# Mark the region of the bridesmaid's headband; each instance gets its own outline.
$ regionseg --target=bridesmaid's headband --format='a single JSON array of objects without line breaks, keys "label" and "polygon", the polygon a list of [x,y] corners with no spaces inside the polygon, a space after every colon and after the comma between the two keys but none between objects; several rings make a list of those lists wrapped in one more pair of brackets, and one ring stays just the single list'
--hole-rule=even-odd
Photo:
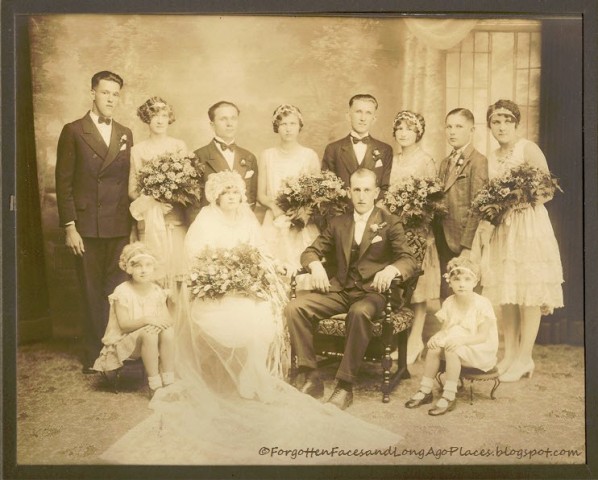
[{"label": "bridesmaid's headband", "polygon": [[419,119],[413,112],[409,111],[400,111],[396,116],[394,120],[394,125],[395,131],[401,122],[405,120],[408,121],[414,125],[418,135],[423,133],[423,127]]},{"label": "bridesmaid's headband", "polygon": [[502,115],[509,116],[516,120],[517,120],[516,117],[513,112],[512,113],[509,109],[502,107],[500,107],[492,112],[488,118],[489,119],[493,117],[495,115]]}]

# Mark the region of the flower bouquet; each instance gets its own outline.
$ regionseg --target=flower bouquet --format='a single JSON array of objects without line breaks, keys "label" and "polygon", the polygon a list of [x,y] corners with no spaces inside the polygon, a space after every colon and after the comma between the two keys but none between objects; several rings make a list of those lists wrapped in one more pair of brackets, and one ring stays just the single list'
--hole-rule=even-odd
[{"label": "flower bouquet", "polygon": [[222,248],[206,246],[194,259],[190,273],[188,286],[191,294],[194,298],[216,299],[230,293],[253,298],[259,300],[271,299],[276,293],[279,281],[272,267],[256,248],[247,244],[240,244],[232,248]]},{"label": "flower bouquet", "polygon": [[447,208],[444,201],[443,182],[438,178],[422,178],[410,177],[401,182],[390,186],[387,192],[385,192],[383,201],[390,212],[398,216],[405,228],[416,229],[426,228],[431,222],[435,215],[441,216],[447,214]]},{"label": "flower bouquet", "polygon": [[166,153],[153,158],[145,163],[140,169],[137,175],[138,192],[162,203],[187,205],[200,201],[200,179],[202,175],[194,166],[195,156],[185,156],[178,152],[176,153]]},{"label": "flower bouquet", "polygon": [[557,189],[562,192],[557,180],[550,173],[525,163],[511,169],[504,174],[489,181],[486,187],[480,190],[476,195],[472,203],[472,208],[474,212],[481,214],[482,219],[488,221],[496,226],[500,224],[507,213],[513,210],[521,209],[536,205],[542,199],[551,198]]},{"label": "flower bouquet", "polygon": [[276,201],[277,205],[283,210],[290,221],[291,227],[302,229],[309,223],[317,225],[320,229],[324,228],[329,218],[339,215],[348,211],[350,204],[349,196],[343,181],[329,170],[315,174],[305,174],[283,180]]}]

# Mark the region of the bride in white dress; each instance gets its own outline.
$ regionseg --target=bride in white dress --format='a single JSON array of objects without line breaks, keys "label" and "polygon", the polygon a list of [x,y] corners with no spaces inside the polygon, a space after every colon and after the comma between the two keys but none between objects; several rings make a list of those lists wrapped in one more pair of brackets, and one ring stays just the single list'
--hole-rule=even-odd
[{"label": "bride in white dress", "polygon": [[[298,138],[303,125],[303,118],[299,109],[292,105],[283,104],[274,111],[272,121],[274,133],[279,135],[280,141],[278,146],[266,149],[262,152],[258,165],[258,201],[268,209],[263,220],[263,232],[272,255],[291,272],[300,268],[299,258],[304,249],[311,244],[319,234],[318,229],[315,225],[311,224],[300,230],[290,228],[290,223],[276,203],[276,199],[283,180],[305,174],[315,174],[320,172],[321,168],[320,161],[315,151],[300,144]],[[297,287],[302,290],[310,286],[305,283],[308,279],[303,276],[303,283]]]},{"label": "bride in white dress", "polygon": [[[352,416],[329,404],[324,404],[288,385],[279,374],[286,352],[284,339],[285,325],[275,298],[272,302],[239,301],[237,297],[224,296],[221,300],[189,300],[187,313],[178,318],[176,344],[176,371],[178,380],[175,387],[164,388],[149,402],[154,413],[127,433],[101,456],[108,463],[201,465],[224,464],[291,464],[291,458],[275,451],[298,449],[345,449],[385,450],[400,441],[401,436]],[[244,242],[261,249],[264,245],[255,216],[246,203],[244,182],[236,172],[221,172],[210,176],[206,185],[206,195],[211,205],[203,209],[190,228],[185,243],[187,254],[192,257],[205,246],[232,247]],[[359,457],[328,454],[312,455],[298,453],[292,464],[312,464],[375,463],[388,462],[390,458],[380,455]]]}]

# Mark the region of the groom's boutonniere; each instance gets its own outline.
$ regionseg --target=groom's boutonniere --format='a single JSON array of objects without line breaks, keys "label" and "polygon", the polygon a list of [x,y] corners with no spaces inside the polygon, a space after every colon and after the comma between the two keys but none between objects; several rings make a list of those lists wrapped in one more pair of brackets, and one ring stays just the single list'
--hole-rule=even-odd
[{"label": "groom's boutonniere", "polygon": [[379,231],[387,226],[387,222],[383,222],[379,224],[371,224],[370,226],[370,230],[374,233],[378,233]]},{"label": "groom's boutonniere", "polygon": [[126,149],[127,143],[128,138],[126,134],[123,134],[120,139],[119,142],[120,147],[120,151],[122,151]]},{"label": "groom's boutonniere", "polygon": [[374,149],[373,152],[374,159],[375,163],[375,168],[378,168],[384,166],[380,157],[381,153],[378,149]]},{"label": "groom's boutonniere", "polygon": [[245,159],[241,159],[240,162],[240,166],[245,167],[247,164]]},{"label": "groom's boutonniere", "polygon": [[456,167],[459,168],[461,168],[463,165],[464,161],[463,157],[460,156],[457,161],[456,163]]}]

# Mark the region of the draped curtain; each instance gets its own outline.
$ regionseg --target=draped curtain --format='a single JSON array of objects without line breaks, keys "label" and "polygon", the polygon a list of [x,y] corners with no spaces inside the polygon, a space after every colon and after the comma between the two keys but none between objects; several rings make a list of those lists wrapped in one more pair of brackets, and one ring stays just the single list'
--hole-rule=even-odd
[{"label": "draped curtain", "polygon": [[425,117],[426,131],[422,141],[423,148],[433,156],[437,163],[445,156],[446,146],[444,139],[444,123],[446,100],[445,80],[446,76],[445,51],[461,42],[477,24],[478,20],[441,19],[427,19],[407,18],[402,20],[407,28],[402,28],[401,40],[403,65],[399,70],[401,77],[398,82],[401,88],[402,108],[419,112]]}]

